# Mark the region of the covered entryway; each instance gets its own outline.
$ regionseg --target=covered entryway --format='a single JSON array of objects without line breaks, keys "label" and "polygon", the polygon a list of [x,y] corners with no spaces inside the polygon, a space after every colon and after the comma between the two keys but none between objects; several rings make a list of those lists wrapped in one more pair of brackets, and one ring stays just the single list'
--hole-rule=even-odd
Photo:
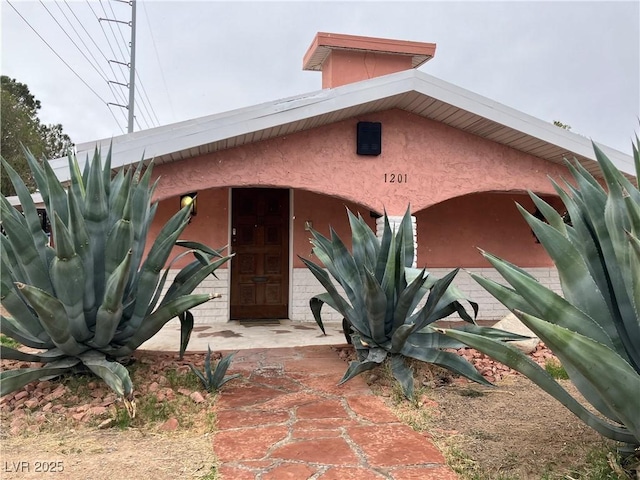
[{"label": "covered entryway", "polygon": [[236,254],[231,264],[231,274],[230,315],[232,320],[271,319],[281,319],[288,318],[289,270],[289,189],[253,188],[233,188],[232,193],[231,218],[231,251]]}]

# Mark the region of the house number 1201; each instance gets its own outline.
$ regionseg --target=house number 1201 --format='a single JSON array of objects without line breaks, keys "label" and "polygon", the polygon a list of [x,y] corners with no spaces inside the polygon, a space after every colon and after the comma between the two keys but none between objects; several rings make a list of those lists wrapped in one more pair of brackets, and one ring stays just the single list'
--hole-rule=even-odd
[{"label": "house number 1201", "polygon": [[408,174],[404,173],[385,173],[384,176],[384,183],[396,183],[400,184],[403,183],[407,183],[408,179]]}]

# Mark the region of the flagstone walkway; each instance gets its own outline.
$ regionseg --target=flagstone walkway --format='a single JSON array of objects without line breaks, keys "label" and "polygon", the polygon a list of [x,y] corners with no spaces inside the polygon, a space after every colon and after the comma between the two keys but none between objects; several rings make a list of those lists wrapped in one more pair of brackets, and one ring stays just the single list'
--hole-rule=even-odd
[{"label": "flagstone walkway", "polygon": [[373,394],[362,378],[357,377],[341,386],[336,386],[348,364],[341,360],[333,347],[325,345],[287,348],[241,350],[236,354],[228,373],[241,373],[244,377],[225,384],[216,406],[218,431],[212,443],[220,465],[219,472],[222,480],[437,480],[456,480],[457,476],[446,466],[442,455],[425,434],[417,432],[398,420],[379,398]]}]

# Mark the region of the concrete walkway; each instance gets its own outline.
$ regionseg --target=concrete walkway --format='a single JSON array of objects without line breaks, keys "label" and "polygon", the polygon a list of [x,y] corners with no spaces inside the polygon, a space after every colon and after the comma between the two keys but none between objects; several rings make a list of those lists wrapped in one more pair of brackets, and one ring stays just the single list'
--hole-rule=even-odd
[{"label": "concrete walkway", "polygon": [[[239,373],[243,376],[226,384],[216,404],[217,432],[213,441],[213,449],[219,461],[221,480],[456,480],[457,476],[446,466],[444,458],[426,435],[416,432],[400,421],[370,389],[360,376],[338,387],[348,364],[340,358],[334,346],[346,346],[341,323],[329,323],[324,326],[328,335],[324,336],[315,323],[305,323],[282,320],[273,325],[261,323],[245,324],[235,321],[209,326],[196,325],[187,348],[187,352],[206,352],[208,344],[213,351],[237,351],[228,373]],[[150,350],[177,351],[180,337],[179,323],[173,321],[140,348]]]},{"label": "concrete walkway", "polygon": [[[341,323],[331,322],[325,324],[325,336],[315,323],[286,320],[280,320],[273,324],[266,324],[266,322],[242,323],[238,321],[229,321],[225,323],[206,325],[195,325],[187,348],[187,352],[206,352],[208,344],[213,351],[228,350],[240,350],[248,348],[262,348],[291,347],[313,345],[333,345],[346,343]],[[173,320],[166,325],[154,336],[142,345],[140,349],[163,351],[178,351],[180,339],[180,325],[177,320]]]}]

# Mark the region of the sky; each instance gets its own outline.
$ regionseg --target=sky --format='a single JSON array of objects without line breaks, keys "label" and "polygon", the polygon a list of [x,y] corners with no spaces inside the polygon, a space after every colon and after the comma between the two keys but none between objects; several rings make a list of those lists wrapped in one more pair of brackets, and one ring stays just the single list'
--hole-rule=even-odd
[{"label": "sky", "polygon": [[[311,92],[321,89],[321,72],[302,71],[302,59],[317,31],[436,43],[436,56],[419,70],[538,118],[570,125],[572,131],[629,154],[633,137],[640,131],[640,2],[513,1],[507,2],[356,1],[246,2],[136,0],[136,131]],[[0,7],[1,43],[0,71],[26,84],[41,103],[40,117],[44,124],[60,124],[76,144],[119,135],[127,130],[127,110],[106,103],[128,103],[128,89],[108,81],[129,82],[128,67],[108,60],[129,63],[131,6],[119,0],[3,0]],[[125,23],[97,19],[112,18]]]}]

